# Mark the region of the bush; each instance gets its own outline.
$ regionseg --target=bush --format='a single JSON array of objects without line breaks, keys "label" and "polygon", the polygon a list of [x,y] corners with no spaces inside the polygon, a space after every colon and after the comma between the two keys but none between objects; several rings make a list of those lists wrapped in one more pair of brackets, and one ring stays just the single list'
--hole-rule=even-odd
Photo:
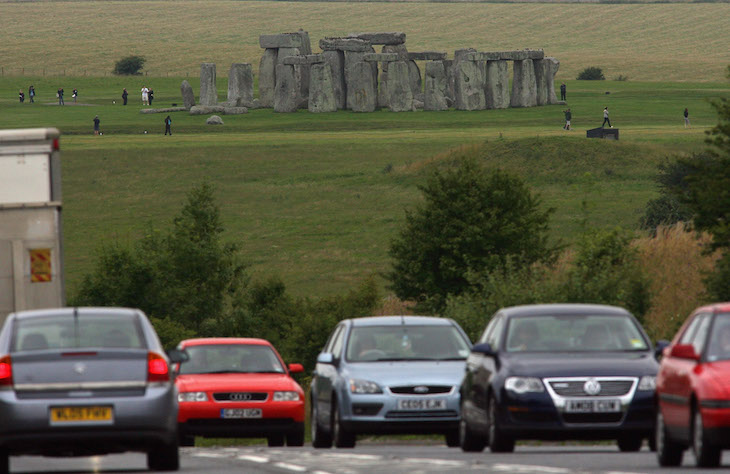
[{"label": "bush", "polygon": [[589,67],[580,72],[576,79],[580,80],[605,80],[605,77],[603,73],[601,68],[595,67]]},{"label": "bush", "polygon": [[124,57],[115,63],[114,74],[121,75],[140,75],[143,67],[146,60],[143,56],[137,56],[133,55],[133,56]]},{"label": "bush", "polygon": [[622,75],[621,74],[614,79],[617,81],[628,81],[628,76]]}]

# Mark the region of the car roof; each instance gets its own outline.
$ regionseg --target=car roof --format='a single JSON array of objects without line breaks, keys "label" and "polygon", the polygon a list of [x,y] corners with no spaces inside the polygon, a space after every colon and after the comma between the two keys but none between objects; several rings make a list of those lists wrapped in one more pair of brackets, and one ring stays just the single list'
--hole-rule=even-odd
[{"label": "car roof", "polygon": [[448,326],[452,325],[451,319],[426,316],[410,316],[400,315],[398,316],[376,316],[350,319],[353,327],[369,326],[406,325],[421,325],[444,326]]},{"label": "car roof", "polygon": [[52,308],[32,310],[21,311],[13,313],[9,316],[22,319],[39,317],[73,315],[75,312],[80,315],[86,315],[88,314],[99,315],[118,316],[123,314],[130,315],[136,315],[140,313],[138,309],[119,307],[64,307],[62,308]]},{"label": "car roof", "polygon": [[220,345],[227,344],[256,345],[262,345],[271,346],[270,342],[266,340],[257,338],[246,338],[224,337],[212,337],[210,338],[195,338],[184,340],[180,342],[180,347],[187,347],[201,345]]},{"label": "car roof", "polygon": [[626,309],[615,306],[591,304],[566,304],[545,304],[523,305],[503,308],[498,312],[509,318],[512,317],[529,315],[530,316],[549,316],[558,314],[563,315],[578,315],[582,314],[601,315],[631,315]]},{"label": "car roof", "polygon": [[730,312],[730,302],[718,302],[720,303],[715,303],[703,306],[698,308],[693,311],[693,313],[704,312],[714,312],[712,313],[721,312]]}]

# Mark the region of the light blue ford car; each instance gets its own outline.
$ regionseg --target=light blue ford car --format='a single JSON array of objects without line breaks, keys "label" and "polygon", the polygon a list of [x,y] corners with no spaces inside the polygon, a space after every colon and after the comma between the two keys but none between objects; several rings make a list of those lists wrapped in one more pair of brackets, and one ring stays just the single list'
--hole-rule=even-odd
[{"label": "light blue ford car", "polygon": [[336,447],[354,447],[357,434],[444,434],[448,446],[458,446],[459,402],[459,388],[464,374],[465,360],[469,353],[471,344],[465,333],[455,321],[443,318],[416,316],[383,316],[343,320],[336,327],[318,358],[311,386],[311,425],[313,446],[317,448]]}]

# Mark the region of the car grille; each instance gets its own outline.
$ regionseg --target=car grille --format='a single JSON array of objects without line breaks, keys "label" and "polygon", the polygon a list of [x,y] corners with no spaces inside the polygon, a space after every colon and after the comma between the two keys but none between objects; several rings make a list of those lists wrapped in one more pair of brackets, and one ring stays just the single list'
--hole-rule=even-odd
[{"label": "car grille", "polygon": [[623,419],[624,414],[620,412],[616,413],[563,413],[562,417],[565,423],[575,424],[610,423],[618,423]]},{"label": "car grille", "polygon": [[221,392],[213,394],[213,398],[217,401],[224,402],[235,402],[258,401],[264,401],[268,398],[268,394],[264,392],[263,393],[257,392]]},{"label": "car grille", "polygon": [[453,410],[436,410],[432,411],[390,411],[385,413],[385,418],[396,419],[430,418],[435,418],[458,417],[457,412]]},{"label": "car grille", "polygon": [[442,394],[451,392],[452,388],[451,386],[430,385],[415,385],[413,386],[399,386],[389,387],[390,391],[395,394],[423,395]]},{"label": "car grille", "polygon": [[[596,380],[600,383],[601,389],[597,396],[622,396],[629,393],[635,381],[630,379],[620,380],[602,380],[598,377]],[[550,385],[556,394],[565,397],[577,397],[588,396],[584,389],[585,380],[572,380],[570,381],[549,381]]]}]

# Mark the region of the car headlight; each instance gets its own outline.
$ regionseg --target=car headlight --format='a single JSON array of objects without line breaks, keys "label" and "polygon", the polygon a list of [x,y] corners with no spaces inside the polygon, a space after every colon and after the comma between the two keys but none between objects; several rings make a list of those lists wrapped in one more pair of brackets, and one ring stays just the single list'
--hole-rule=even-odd
[{"label": "car headlight", "polygon": [[544,392],[545,390],[543,383],[539,378],[531,377],[508,377],[505,382],[505,389],[515,393],[520,394],[531,392]]},{"label": "car headlight", "polygon": [[282,401],[299,401],[300,399],[299,394],[295,391],[275,391],[273,395],[273,401],[277,402]]},{"label": "car headlight", "polygon": [[382,390],[378,384],[374,382],[365,380],[354,379],[350,379],[350,389],[351,393],[362,394],[378,394],[382,393]]},{"label": "car headlight", "polygon": [[205,392],[182,392],[178,394],[178,402],[204,402],[209,400]]},{"label": "car headlight", "polygon": [[641,378],[638,386],[638,390],[647,391],[654,391],[656,388],[656,376],[647,375],[642,377]]}]

